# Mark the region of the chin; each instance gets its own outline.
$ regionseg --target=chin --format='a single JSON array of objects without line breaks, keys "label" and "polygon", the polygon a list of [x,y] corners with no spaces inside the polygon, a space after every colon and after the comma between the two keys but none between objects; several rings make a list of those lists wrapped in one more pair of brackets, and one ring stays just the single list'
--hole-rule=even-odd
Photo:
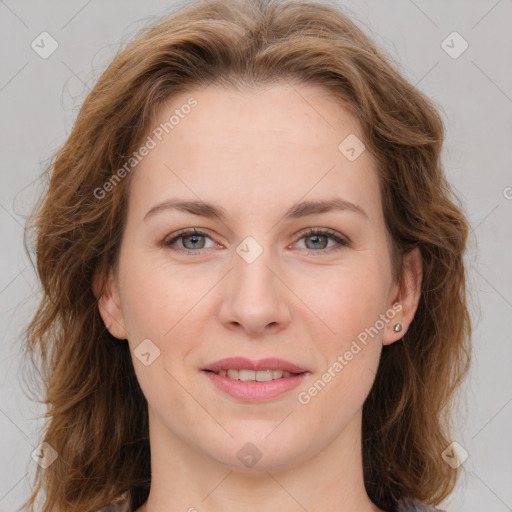
[{"label": "chin", "polygon": [[209,453],[211,457],[231,470],[241,472],[253,473],[261,471],[290,468],[306,459],[308,455],[303,447],[310,446],[312,440],[294,438],[289,435],[280,435],[270,429],[254,429],[249,434],[246,430],[244,435],[236,435],[226,443],[219,442],[215,444],[219,449],[214,452],[210,451],[212,445],[203,448],[210,448]]}]

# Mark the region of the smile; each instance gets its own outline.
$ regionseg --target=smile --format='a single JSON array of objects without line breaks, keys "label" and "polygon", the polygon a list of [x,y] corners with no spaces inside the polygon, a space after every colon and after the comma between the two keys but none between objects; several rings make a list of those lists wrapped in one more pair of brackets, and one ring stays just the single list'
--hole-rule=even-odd
[{"label": "smile", "polygon": [[250,381],[265,382],[289,377],[294,374],[288,371],[282,370],[258,370],[258,371],[247,369],[229,369],[225,370],[220,370],[214,373],[223,377],[228,377],[231,379],[243,381]]}]

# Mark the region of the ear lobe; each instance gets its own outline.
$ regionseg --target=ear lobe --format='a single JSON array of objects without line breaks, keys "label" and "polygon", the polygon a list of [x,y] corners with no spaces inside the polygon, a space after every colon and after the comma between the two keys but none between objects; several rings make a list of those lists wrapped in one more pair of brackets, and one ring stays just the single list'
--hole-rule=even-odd
[{"label": "ear lobe", "polygon": [[[398,303],[401,308],[387,325],[384,333],[383,340],[384,345],[392,344],[402,338],[407,331],[413,319],[417,309],[421,295],[421,288],[423,271],[422,270],[422,258],[419,248],[415,248],[404,256],[403,261],[403,275],[399,284],[397,282],[395,293],[392,299],[393,308],[396,312]],[[398,323],[402,328],[395,332],[394,328]]]},{"label": "ear lobe", "polygon": [[108,276],[105,281],[105,274],[99,273],[94,274],[92,285],[94,295],[98,300],[98,308],[103,321],[108,331],[115,337],[119,339],[127,339],[127,332],[124,321],[122,310],[120,305],[119,294],[112,269],[108,271]]}]

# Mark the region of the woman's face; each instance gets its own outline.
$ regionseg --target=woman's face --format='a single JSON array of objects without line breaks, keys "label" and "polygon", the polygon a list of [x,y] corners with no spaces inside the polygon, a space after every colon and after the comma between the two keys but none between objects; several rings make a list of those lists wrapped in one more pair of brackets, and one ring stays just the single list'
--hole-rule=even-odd
[{"label": "woman's face", "polygon": [[[401,293],[393,278],[377,177],[370,154],[359,145],[363,137],[357,119],[337,105],[319,85],[281,85],[236,93],[212,86],[176,96],[162,108],[146,143],[149,150],[133,170],[127,220],[121,244],[118,272],[99,304],[103,318],[113,336],[128,339],[136,374],[149,405],[151,434],[167,444],[233,467],[286,467],[305,461],[333,443],[353,443],[359,434],[362,405],[374,381],[382,346],[400,339],[415,308]],[[167,201],[189,204],[174,208],[159,205]],[[401,333],[392,331],[397,321],[405,325]],[[214,363],[227,358],[246,358],[242,361]],[[280,370],[305,373],[280,376]],[[227,376],[207,370],[231,370]]]}]

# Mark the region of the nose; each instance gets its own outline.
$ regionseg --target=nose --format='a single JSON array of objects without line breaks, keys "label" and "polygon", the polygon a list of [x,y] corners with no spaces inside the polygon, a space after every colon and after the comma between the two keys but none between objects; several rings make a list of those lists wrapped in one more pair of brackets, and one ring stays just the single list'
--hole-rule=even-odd
[{"label": "nose", "polygon": [[254,262],[248,263],[237,255],[233,258],[234,268],[228,275],[222,303],[219,314],[221,322],[229,329],[242,329],[252,336],[259,335],[274,334],[286,328],[291,320],[290,305],[289,305],[291,293],[283,282],[284,280],[272,266],[264,251]]}]

